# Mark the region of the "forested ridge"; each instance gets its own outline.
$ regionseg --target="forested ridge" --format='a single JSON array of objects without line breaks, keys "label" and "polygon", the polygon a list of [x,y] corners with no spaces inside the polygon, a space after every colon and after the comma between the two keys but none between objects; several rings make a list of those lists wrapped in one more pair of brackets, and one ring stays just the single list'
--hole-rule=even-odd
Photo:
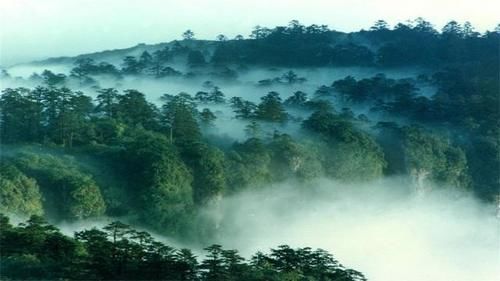
[{"label": "forested ridge", "polygon": [[22,280],[173,280],[211,280],[215,281],[230,280],[329,280],[362,281],[367,279],[360,272],[344,267],[329,253],[321,249],[302,248],[294,249],[286,245],[281,245],[265,254],[257,251],[248,261],[235,250],[227,250],[216,244],[204,248],[204,258],[201,259],[188,249],[176,249],[156,240],[147,232],[135,230],[128,225],[115,221],[100,229],[94,228],[77,232],[72,237],[64,236],[55,226],[48,224],[41,216],[34,216],[16,226],[11,225],[7,217],[0,214],[0,225],[2,229],[0,236],[0,244],[2,251],[1,274],[2,278]]},{"label": "forested ridge", "polygon": [[[43,216],[53,223],[103,217],[126,217],[128,222],[183,241],[208,241],[219,232],[218,222],[205,218],[202,210],[240,192],[270,188],[270,184],[291,181],[306,182],[322,177],[349,183],[366,182],[387,177],[405,177],[419,195],[436,190],[449,189],[471,194],[487,204],[499,199],[500,146],[499,141],[499,56],[500,30],[477,33],[469,23],[450,22],[439,32],[428,22],[420,18],[410,23],[401,23],[391,28],[381,20],[368,30],[349,33],[338,32],[322,25],[305,26],[296,21],[274,28],[256,27],[247,40],[242,35],[230,40],[221,34],[216,41],[196,40],[193,31],[186,31],[181,40],[126,54],[117,62],[100,61],[97,54],[48,61],[71,63],[69,73],[58,73],[50,69],[25,77],[17,77],[4,70],[0,76],[4,84],[0,98],[0,212],[32,218],[25,223],[13,227],[3,215],[1,232],[2,276],[8,279],[47,279],[254,280],[364,280],[362,274],[342,268],[327,252],[307,248],[293,249],[282,245],[267,255],[258,253],[247,263],[234,251],[214,245],[207,248],[209,257],[199,262],[190,251],[173,249],[126,225],[116,222],[102,230],[89,229],[68,237],[44,221]],[[376,74],[327,79],[327,84],[312,84],[317,79],[300,70],[306,68],[364,67],[376,70]],[[273,77],[242,82],[254,68],[272,68]],[[157,99],[140,88],[149,83],[166,88]],[[218,131],[234,122],[244,136],[238,138]],[[395,76],[389,73],[403,67],[416,69],[415,75]],[[172,92],[170,85],[189,84],[192,91]],[[110,234],[115,226],[119,239]]]}]

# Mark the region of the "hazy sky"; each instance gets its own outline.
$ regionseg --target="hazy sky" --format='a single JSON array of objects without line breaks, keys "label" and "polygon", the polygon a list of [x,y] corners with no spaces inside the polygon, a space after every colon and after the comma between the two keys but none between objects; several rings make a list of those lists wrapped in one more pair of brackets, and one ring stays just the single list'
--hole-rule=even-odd
[{"label": "hazy sky", "polygon": [[296,18],[304,24],[326,24],[331,28],[342,31],[351,31],[369,27],[376,19],[384,19],[392,24],[421,16],[435,24],[438,29],[451,19],[461,22],[468,20],[480,31],[491,30],[500,22],[500,0],[467,1],[463,0],[415,0],[411,1],[377,0],[372,1],[366,0],[241,0],[122,0],[0,0],[0,66],[51,56],[72,55],[100,50],[129,47],[141,42],[152,43],[168,41],[179,38],[181,33],[189,28],[195,32],[197,38],[212,39],[218,34],[223,33],[230,37],[240,34],[247,36],[255,25],[269,26],[282,25]]}]

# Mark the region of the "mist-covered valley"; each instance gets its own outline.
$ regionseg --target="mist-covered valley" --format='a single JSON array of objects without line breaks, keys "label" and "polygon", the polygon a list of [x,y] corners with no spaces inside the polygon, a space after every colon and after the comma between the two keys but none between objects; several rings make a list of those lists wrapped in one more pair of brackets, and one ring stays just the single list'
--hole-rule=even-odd
[{"label": "mist-covered valley", "polygon": [[297,21],[273,28],[256,27],[249,38],[197,40],[194,33],[186,30],[182,40],[45,60],[5,67],[0,74],[0,210],[2,214],[0,277],[9,280],[42,279],[141,280],[495,280],[500,274],[499,228],[500,186],[498,82],[498,30],[478,33],[467,23],[450,22],[438,32],[432,24],[418,17],[414,22],[390,27],[381,20],[369,29],[345,34],[319,25],[304,26]]}]

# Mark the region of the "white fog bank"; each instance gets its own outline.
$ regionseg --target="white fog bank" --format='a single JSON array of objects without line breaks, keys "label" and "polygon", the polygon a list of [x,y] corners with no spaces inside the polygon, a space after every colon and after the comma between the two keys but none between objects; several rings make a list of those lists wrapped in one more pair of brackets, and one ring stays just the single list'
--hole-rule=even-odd
[{"label": "white fog bank", "polygon": [[300,247],[322,248],[329,251],[344,265],[363,272],[369,280],[378,281],[494,281],[500,276],[500,225],[493,206],[486,206],[465,195],[450,194],[445,191],[429,194],[422,198],[414,198],[402,180],[388,180],[358,185],[346,185],[323,179],[306,186],[295,184],[280,184],[267,189],[245,193],[223,200],[218,210],[208,210],[209,215],[221,219],[218,240],[226,248],[238,249],[247,257],[253,253],[283,244]]}]

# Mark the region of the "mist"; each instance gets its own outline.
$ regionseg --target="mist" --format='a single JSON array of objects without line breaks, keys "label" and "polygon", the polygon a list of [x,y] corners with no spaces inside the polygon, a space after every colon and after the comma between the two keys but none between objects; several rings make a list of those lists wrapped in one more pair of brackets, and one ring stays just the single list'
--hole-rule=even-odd
[{"label": "mist", "polygon": [[[385,0],[369,2],[311,1],[306,3],[206,1],[131,1],[74,1],[48,0],[42,4],[29,0],[10,2],[0,0],[0,11],[7,11],[8,16],[0,15],[0,196],[0,206],[17,224],[27,220],[30,214],[43,216],[73,243],[88,246],[74,232],[105,227],[116,220],[126,224],[123,228],[144,231],[165,245],[192,250],[194,263],[203,261],[209,245],[237,250],[248,261],[257,252],[270,253],[279,246],[321,248],[332,254],[345,268],[352,268],[374,281],[493,281],[500,277],[500,195],[498,191],[498,130],[497,89],[494,47],[500,33],[485,31],[497,21],[493,0],[481,4],[487,13],[478,17],[478,5],[469,1],[414,2],[402,8]],[[39,255],[41,262],[52,248],[27,247],[21,256],[13,246],[13,274],[24,273],[24,255]],[[115,255],[112,250],[87,255],[85,262],[70,262],[72,273],[95,270],[85,267],[94,255],[105,260]],[[121,261],[115,273],[97,272],[90,279],[150,278],[140,272],[122,276]],[[305,280],[325,280],[298,268],[292,272]],[[204,267],[193,265],[194,280],[203,280]],[[146,249],[139,238],[130,238],[145,253],[154,248]],[[48,268],[65,267],[49,256]],[[150,269],[144,258],[137,254],[137,265]],[[187,28],[195,32],[175,42]],[[458,20],[439,33],[441,26],[451,20]],[[83,277],[60,275],[61,280]],[[257,270],[264,280],[273,277]],[[424,16],[412,22],[404,20]]]},{"label": "mist", "polygon": [[495,206],[481,204],[468,194],[454,192],[444,187],[422,197],[416,197],[408,181],[403,178],[391,178],[367,183],[349,184],[326,179],[318,179],[310,183],[287,182],[239,194],[222,200],[218,207],[205,210],[205,215],[219,223],[217,242],[228,248],[237,248],[246,255],[283,244],[299,247],[305,245],[330,251],[344,266],[353,267],[363,272],[370,281],[393,281],[452,280],[459,281],[480,280],[484,281],[495,280],[500,274],[499,237],[499,222],[495,215]]},{"label": "mist", "polygon": [[[395,177],[360,183],[345,183],[321,177],[310,182],[289,181],[247,190],[225,198],[200,212],[202,221],[217,225],[214,238],[203,237],[197,242],[183,241],[154,232],[150,229],[136,226],[133,218],[121,217],[104,217],[73,222],[60,222],[56,224],[63,234],[72,236],[75,232],[95,227],[100,228],[116,220],[134,225],[135,229],[148,231],[157,240],[177,248],[188,247],[200,258],[204,257],[203,247],[217,242],[227,249],[237,249],[246,259],[258,251],[266,253],[269,249],[285,244],[294,247],[320,248],[328,251],[345,266],[361,270],[370,281],[400,281],[443,280],[466,281],[475,280],[488,281],[496,280],[500,273],[500,235],[499,221],[495,214],[495,206],[481,203],[470,194],[442,186],[422,196],[417,196],[409,179],[404,177]],[[14,222],[23,220],[13,216]]]}]

